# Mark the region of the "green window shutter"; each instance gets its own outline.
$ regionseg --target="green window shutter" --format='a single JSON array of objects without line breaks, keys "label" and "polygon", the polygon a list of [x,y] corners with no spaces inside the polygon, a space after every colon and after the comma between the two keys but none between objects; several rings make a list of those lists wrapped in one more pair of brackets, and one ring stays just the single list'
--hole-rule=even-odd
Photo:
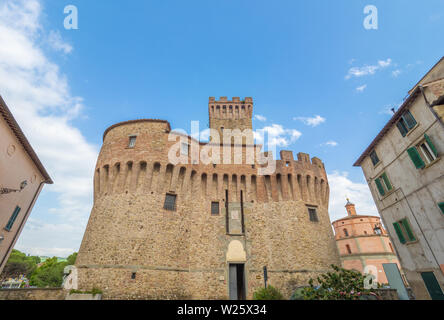
[{"label": "green window shutter", "polygon": [[382,176],[381,176],[385,183],[387,187],[387,189],[389,192],[392,188],[392,186],[385,172],[384,174],[383,172]]},{"label": "green window shutter", "polygon": [[399,224],[400,223],[394,222],[396,223],[393,223],[394,228],[401,243],[403,244],[407,243],[406,242],[404,235],[403,236],[401,228]]},{"label": "green window shutter", "polygon": [[411,111],[406,111],[403,115],[402,117],[406,123],[409,129],[412,129],[417,123],[413,116],[410,112]]},{"label": "green window shutter", "polygon": [[407,151],[412,161],[417,169],[421,169],[425,167],[425,163],[424,162],[420,156],[418,151],[417,151],[416,147],[411,147],[413,148],[409,148]]},{"label": "green window shutter", "polygon": [[407,233],[408,237],[410,241],[416,241],[416,239],[411,229],[409,222],[408,223],[407,219],[403,219],[402,221],[402,225],[403,225]]},{"label": "green window shutter", "polygon": [[444,215],[444,202],[439,203],[438,205]]},{"label": "green window shutter", "polygon": [[397,123],[397,126],[402,136],[405,137],[408,131],[407,132],[407,128],[405,128],[405,127],[399,120]]},{"label": "green window shutter", "polygon": [[430,147],[431,151],[432,150],[436,157],[438,157],[438,153],[436,148],[432,142],[430,138],[427,134],[424,134],[424,136],[427,142]]},{"label": "green window shutter", "polygon": [[375,179],[375,182],[380,194],[382,195],[380,196],[384,196],[385,194],[385,193],[384,189],[380,180],[380,178],[376,178],[378,179]]},{"label": "green window shutter", "polygon": [[11,230],[14,223],[21,209],[21,208],[17,206],[14,211],[9,220],[5,228],[8,232],[9,231]]}]

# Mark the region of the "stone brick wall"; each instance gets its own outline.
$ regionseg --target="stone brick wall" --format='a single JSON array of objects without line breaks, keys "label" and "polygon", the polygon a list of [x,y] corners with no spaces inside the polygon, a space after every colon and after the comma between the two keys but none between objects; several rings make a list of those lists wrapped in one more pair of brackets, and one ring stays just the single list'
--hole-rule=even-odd
[{"label": "stone brick wall", "polygon": [[[164,121],[152,121],[142,120],[116,125],[107,130],[97,164],[94,182],[95,200],[76,263],[79,275],[79,290],[89,290],[94,287],[103,290],[103,299],[228,299],[228,263],[244,263],[247,298],[251,298],[255,289],[263,285],[262,268],[267,265],[269,272],[269,283],[278,286],[289,299],[294,287],[307,284],[308,278],[327,271],[331,263],[339,265],[339,260],[328,213],[329,186],[323,163],[319,159],[300,153],[296,162],[291,151],[281,152],[275,175],[258,176],[258,165],[244,164],[233,165],[223,164],[191,164],[171,165],[168,160],[168,151],[177,142],[168,140],[169,124]],[[166,193],[176,194],[176,211],[170,211],[163,209]],[[319,222],[309,220],[308,207],[316,209]],[[240,245],[240,251],[233,255],[228,248],[236,239]],[[218,215],[211,215],[211,202],[219,202],[220,211]],[[136,148],[128,148],[128,138],[137,134]],[[228,189],[228,216],[225,204]],[[229,260],[233,257],[246,257],[237,261]],[[227,233],[227,221],[230,228]]]},{"label": "stone brick wall", "polygon": [[0,289],[0,300],[65,300],[67,292],[60,288],[45,288],[43,289],[39,288],[34,289]]}]

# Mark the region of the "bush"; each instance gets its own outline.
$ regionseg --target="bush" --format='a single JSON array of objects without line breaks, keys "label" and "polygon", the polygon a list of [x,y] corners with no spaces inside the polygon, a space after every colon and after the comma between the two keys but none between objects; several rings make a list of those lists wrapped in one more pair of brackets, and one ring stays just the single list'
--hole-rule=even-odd
[{"label": "bush", "polygon": [[364,282],[365,276],[357,271],[349,270],[333,265],[331,265],[333,272],[328,272],[316,278],[318,285],[314,285],[314,279],[310,279],[309,282],[310,287],[303,288],[302,293],[304,300],[361,300],[364,295],[364,299],[368,296],[376,296],[374,289],[364,289]]},{"label": "bush", "polygon": [[254,301],[255,300],[284,300],[284,298],[280,291],[276,288],[270,285],[266,287],[268,288],[261,288],[256,291],[253,296]]},{"label": "bush", "polygon": [[290,298],[290,300],[304,300],[304,291],[305,287],[300,287],[295,290]]}]

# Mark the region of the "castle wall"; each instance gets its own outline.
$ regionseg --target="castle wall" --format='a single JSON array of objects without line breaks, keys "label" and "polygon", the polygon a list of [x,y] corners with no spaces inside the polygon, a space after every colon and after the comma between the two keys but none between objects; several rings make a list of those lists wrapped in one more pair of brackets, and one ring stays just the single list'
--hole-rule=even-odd
[{"label": "castle wall", "polygon": [[[254,290],[263,285],[262,268],[267,265],[269,273],[269,283],[278,287],[289,297],[296,286],[307,284],[308,278],[327,271],[331,263],[340,264],[328,214],[329,187],[324,167],[320,160],[301,153],[295,161],[291,152],[281,151],[281,160],[277,160],[275,175],[258,176],[258,165],[246,164],[185,164],[171,165],[168,159],[168,151],[177,142],[168,140],[169,124],[163,121],[134,121],[115,126],[106,132],[103,145],[98,159],[94,181],[94,204],[76,263],[79,275],[79,288],[86,290],[95,287],[103,290],[105,299],[176,299],[180,298],[199,299],[228,299],[228,263],[245,263],[246,298],[252,298]],[[228,251],[233,240],[239,240],[244,251],[245,260],[234,261]],[[176,211],[170,211],[163,209],[166,193],[176,194]],[[309,221],[308,207],[317,209],[318,222]],[[211,215],[211,202],[219,202],[219,215]],[[128,138],[137,134],[136,147],[128,149]],[[226,212],[226,190],[228,190],[228,216]]]}]

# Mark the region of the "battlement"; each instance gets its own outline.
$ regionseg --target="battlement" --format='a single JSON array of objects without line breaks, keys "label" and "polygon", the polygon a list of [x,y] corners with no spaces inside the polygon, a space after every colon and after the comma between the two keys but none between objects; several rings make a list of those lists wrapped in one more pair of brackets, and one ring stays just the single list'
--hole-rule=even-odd
[{"label": "battlement", "polygon": [[245,97],[241,102],[240,97],[233,97],[232,100],[228,100],[228,98],[226,97],[220,97],[219,101],[218,99],[217,101],[215,97],[209,97],[209,104],[226,103],[226,104],[233,103],[249,104],[253,104],[253,100],[252,97]]}]

